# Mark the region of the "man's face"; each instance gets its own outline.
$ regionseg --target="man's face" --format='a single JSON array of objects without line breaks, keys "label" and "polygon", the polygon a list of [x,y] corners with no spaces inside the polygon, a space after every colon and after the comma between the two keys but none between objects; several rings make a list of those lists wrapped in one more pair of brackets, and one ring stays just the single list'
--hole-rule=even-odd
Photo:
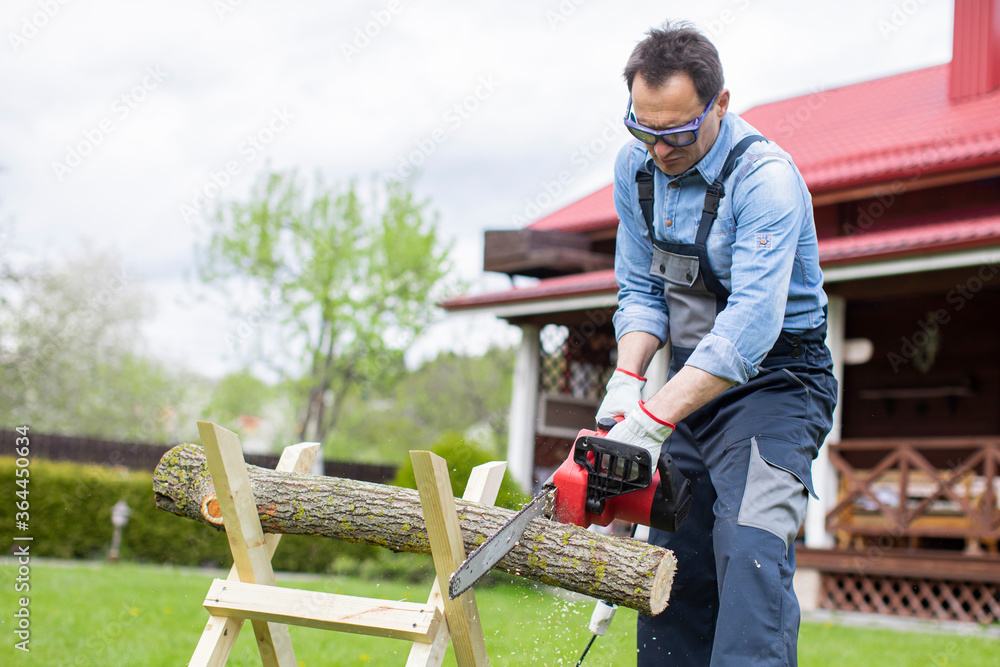
[{"label": "man's face", "polygon": [[[633,111],[637,122],[651,129],[662,130],[683,126],[697,119],[704,111],[704,104],[699,100],[693,81],[686,73],[678,73],[668,79],[660,87],[649,87],[640,73],[635,76],[632,89]],[[722,90],[700,126],[696,143],[682,147],[673,147],[660,140],[655,144],[645,144],[655,164],[665,174],[676,176],[696,165],[709,151],[718,136],[721,122],[727,111],[730,92]]]}]

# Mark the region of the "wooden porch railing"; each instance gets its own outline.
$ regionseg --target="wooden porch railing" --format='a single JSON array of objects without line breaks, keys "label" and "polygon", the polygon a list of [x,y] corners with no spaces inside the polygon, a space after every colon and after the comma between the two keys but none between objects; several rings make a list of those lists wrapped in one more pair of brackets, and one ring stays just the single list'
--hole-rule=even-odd
[{"label": "wooden porch railing", "polygon": [[837,505],[827,514],[827,529],[836,534],[841,546],[871,537],[901,541],[909,540],[912,547],[919,538],[955,538],[965,540],[967,552],[978,553],[984,545],[990,553],[997,553],[997,542],[1000,537],[1000,438],[995,437],[846,440],[830,448],[829,460],[839,474],[840,488]]}]

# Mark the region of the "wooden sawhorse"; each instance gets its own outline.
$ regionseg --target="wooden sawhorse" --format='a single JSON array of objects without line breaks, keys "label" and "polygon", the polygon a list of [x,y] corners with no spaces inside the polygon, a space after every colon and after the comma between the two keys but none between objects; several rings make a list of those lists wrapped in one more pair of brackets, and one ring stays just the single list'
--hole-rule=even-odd
[{"label": "wooden sawhorse", "polygon": [[[450,576],[466,557],[446,461],[428,451],[412,451],[411,456],[437,577],[426,604],[422,604],[340,595],[277,587],[270,560],[282,535],[263,533],[238,435],[209,422],[197,422],[234,561],[227,580],[215,579],[203,603],[211,615],[189,664],[193,667],[225,665],[244,620],[251,620],[264,667],[297,667],[287,625],[295,625],[413,641],[407,667],[440,666],[450,639],[454,644],[459,667],[489,665],[474,591],[469,591],[453,601],[444,595]],[[475,467],[463,499],[486,504],[494,503],[506,465],[500,461]],[[318,451],[318,444],[305,443],[285,448],[276,470],[307,473]]]}]

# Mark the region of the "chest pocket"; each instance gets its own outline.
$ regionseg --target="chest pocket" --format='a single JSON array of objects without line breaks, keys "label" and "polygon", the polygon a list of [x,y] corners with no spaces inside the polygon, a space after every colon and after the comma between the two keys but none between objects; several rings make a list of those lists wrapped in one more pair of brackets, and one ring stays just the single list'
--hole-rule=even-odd
[{"label": "chest pocket", "polygon": [[720,215],[713,223],[709,233],[709,237],[716,237],[720,235],[734,235],[736,230],[736,222],[730,211],[727,215]]},{"label": "chest pocket", "polygon": [[699,276],[700,261],[698,257],[668,252],[654,245],[652,262],[650,270],[651,275],[660,278],[673,285],[684,287],[692,287]]}]

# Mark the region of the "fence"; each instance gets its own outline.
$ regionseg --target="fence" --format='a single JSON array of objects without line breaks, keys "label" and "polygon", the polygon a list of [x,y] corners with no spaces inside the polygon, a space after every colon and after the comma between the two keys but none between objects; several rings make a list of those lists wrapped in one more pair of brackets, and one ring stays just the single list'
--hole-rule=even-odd
[{"label": "fence", "polygon": [[797,563],[821,572],[820,608],[985,624],[1000,621],[1000,437],[943,437],[847,440],[829,448],[829,458],[841,481],[837,504],[827,513],[827,528],[837,535],[838,548],[826,550],[803,550]]},{"label": "fence", "polygon": [[892,538],[916,547],[921,539],[945,538],[965,540],[967,552],[978,553],[984,548],[995,555],[1000,537],[1000,437],[959,437],[865,440],[845,440],[830,450],[830,460],[840,476],[841,488],[838,504],[828,513],[827,527],[839,535],[843,546],[852,541],[863,547],[863,540]]},{"label": "fence", "polygon": [[[130,469],[152,472],[161,458],[173,445],[158,445],[136,442],[124,442],[94,438],[35,433],[30,433],[30,446],[32,457],[109,466],[120,466]],[[396,476],[396,466],[332,461],[325,461],[324,474],[328,476],[379,483],[390,482]],[[0,429],[0,455],[12,455],[15,449],[15,438],[20,437],[15,431]],[[265,455],[244,455],[248,464],[274,469],[280,457]]]}]

